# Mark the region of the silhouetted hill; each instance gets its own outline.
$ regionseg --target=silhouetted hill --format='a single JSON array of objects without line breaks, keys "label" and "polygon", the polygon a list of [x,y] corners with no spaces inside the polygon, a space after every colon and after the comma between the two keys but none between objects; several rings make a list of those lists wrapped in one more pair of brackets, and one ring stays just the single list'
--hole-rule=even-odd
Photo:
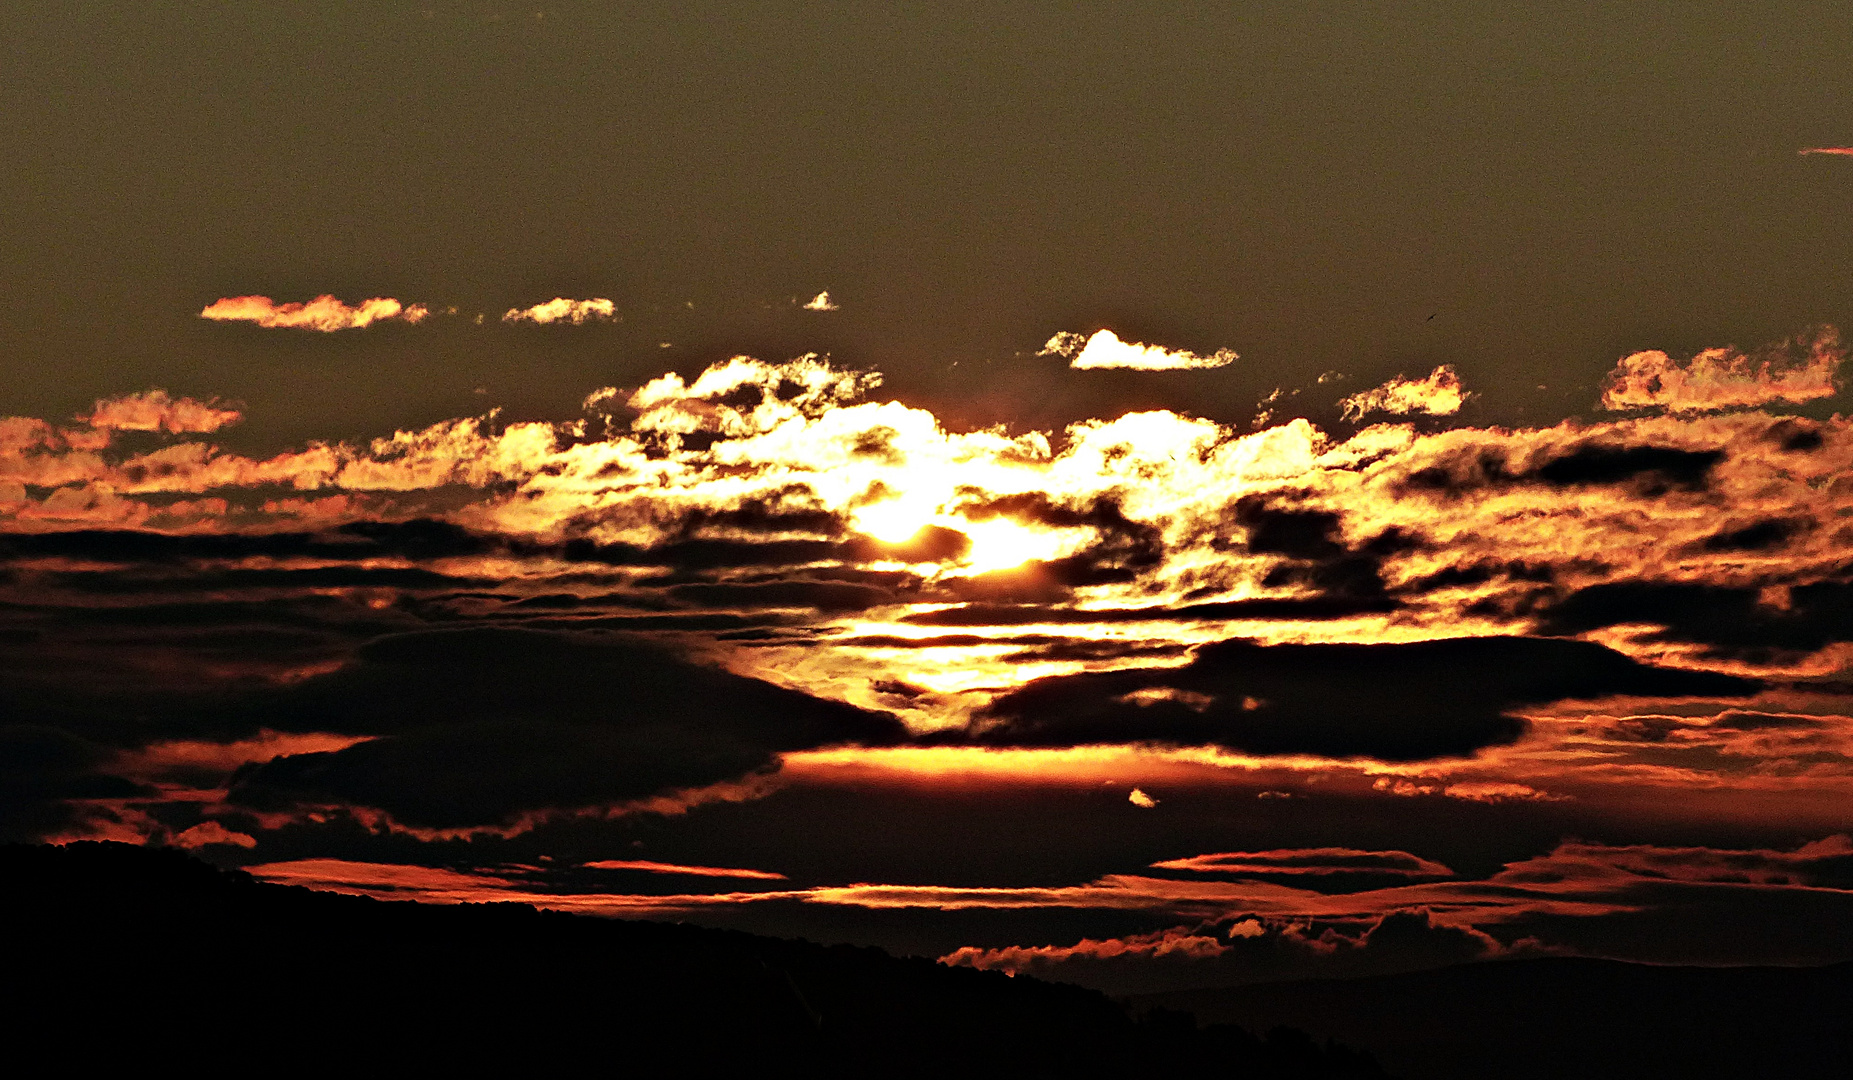
[{"label": "silhouetted hill", "polygon": [[703,1075],[721,1067],[755,1074],[1320,1077],[1382,1076],[1367,1057],[1287,1031],[1256,1039],[1231,1026],[1198,1029],[1190,1017],[1160,1011],[1134,1020],[1120,1003],[1081,988],[894,957],[875,949],[818,945],[687,926],[582,917],[505,904],[445,906],[385,902],[268,884],[208,866],[176,851],[111,844],[0,848],[0,960],[10,1000],[4,1012],[9,1059],[44,1057],[63,1073],[124,1066],[242,1067],[270,1073],[511,1072],[565,1067]]},{"label": "silhouetted hill", "polygon": [[1369,1048],[1388,1071],[1416,1080],[1619,1078],[1767,1077],[1789,1079],[1853,1076],[1853,963],[1819,968],[1707,968],[1655,966],[1586,958],[1549,958],[1465,965],[1429,971],[1347,980],[1322,980],[1146,995],[1131,999],[1134,1006],[1190,1010],[1198,1019],[1260,1027],[1282,1024]]}]

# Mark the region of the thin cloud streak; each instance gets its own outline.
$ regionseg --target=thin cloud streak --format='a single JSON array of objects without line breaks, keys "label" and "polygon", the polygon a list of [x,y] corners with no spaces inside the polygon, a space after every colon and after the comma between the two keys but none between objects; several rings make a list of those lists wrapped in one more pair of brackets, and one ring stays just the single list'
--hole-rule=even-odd
[{"label": "thin cloud streak", "polygon": [[1822,155],[1853,156],[1853,147],[1818,147],[1816,148],[1806,148],[1799,151],[1800,155]]},{"label": "thin cloud streak", "polygon": [[216,321],[247,321],[266,328],[288,328],[326,332],[363,328],[380,321],[422,322],[431,312],[421,304],[406,305],[394,298],[373,297],[351,307],[331,295],[325,294],[307,302],[276,303],[268,297],[259,295],[222,298],[200,311],[200,317]]},{"label": "thin cloud streak", "polygon": [[787,880],[787,875],[750,869],[683,865],[646,860],[601,860],[582,864],[585,868],[609,870],[629,870],[660,874],[670,874],[703,877],[734,878],[769,880]]}]

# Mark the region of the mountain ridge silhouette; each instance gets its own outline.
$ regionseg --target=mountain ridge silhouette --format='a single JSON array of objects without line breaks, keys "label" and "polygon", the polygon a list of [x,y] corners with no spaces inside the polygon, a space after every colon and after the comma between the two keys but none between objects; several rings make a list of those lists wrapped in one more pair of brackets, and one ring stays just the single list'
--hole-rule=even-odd
[{"label": "mountain ridge silhouette", "polygon": [[0,846],[0,959],[11,997],[0,1029],[14,1055],[64,1063],[59,1071],[161,1064],[323,1074],[332,1069],[479,1073],[606,1064],[621,1070],[663,1063],[695,1075],[722,1069],[832,1076],[1165,1076],[1189,1074],[1286,1080],[1385,1076],[1366,1054],[1283,1029],[1260,1039],[1229,1025],[1200,1028],[1187,1014],[1161,1009],[1134,1011],[1093,990],[889,955],[877,949],[770,938],[734,931],[549,912],[518,904],[435,905],[343,895],[268,883],[208,865],[178,850],[86,841],[62,846]]}]

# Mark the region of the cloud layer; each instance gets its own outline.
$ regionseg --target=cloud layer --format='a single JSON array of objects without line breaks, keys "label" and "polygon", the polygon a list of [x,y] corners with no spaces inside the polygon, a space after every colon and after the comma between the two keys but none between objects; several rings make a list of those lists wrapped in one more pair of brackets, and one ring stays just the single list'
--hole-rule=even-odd
[{"label": "cloud layer", "polygon": [[512,899],[850,939],[854,925],[927,955],[1133,984],[1146,972],[1348,972],[1538,947],[1665,959],[1750,955],[1737,939],[1692,929],[1731,919],[1765,956],[1826,957],[1840,945],[1784,938],[1784,920],[1838,918],[1853,781],[1853,716],[1842,684],[1853,653],[1852,431],[1846,419],[1777,415],[1802,370],[1829,389],[1836,346],[1819,334],[1785,352],[1681,365],[1684,381],[1640,382],[1660,405],[1606,420],[1505,430],[1435,417],[1332,434],[1303,419],[1255,431],[1160,409],[1086,421],[1060,431],[950,430],[930,411],[880,396],[880,377],[809,356],[777,364],[743,357],[590,395],[585,416],[555,423],[469,416],[364,442],[316,442],[265,457],[229,452],[212,439],[240,410],[156,390],[103,400],[76,420],[0,419],[0,736],[9,748],[0,826],[9,839],[106,837],[178,844],[285,879],[436,899]]}]

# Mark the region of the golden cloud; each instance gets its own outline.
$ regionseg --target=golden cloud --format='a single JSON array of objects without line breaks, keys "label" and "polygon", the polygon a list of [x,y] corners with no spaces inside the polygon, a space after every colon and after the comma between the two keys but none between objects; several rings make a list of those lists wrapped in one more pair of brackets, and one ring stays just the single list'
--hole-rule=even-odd
[{"label": "golden cloud", "polygon": [[1769,347],[1751,356],[1728,347],[1707,349],[1682,362],[1658,350],[1639,351],[1622,358],[1605,380],[1599,406],[1610,411],[1661,409],[1675,414],[1758,407],[1779,402],[1798,403],[1833,396],[1837,391],[1836,374],[1846,354],[1833,327],[1823,327],[1811,334]]},{"label": "golden cloud", "polygon": [[502,317],[503,322],[530,322],[543,325],[558,322],[566,322],[578,325],[590,321],[609,321],[616,318],[615,302],[605,298],[594,298],[579,300],[557,297],[551,300],[524,309],[511,307]]},{"label": "golden cloud", "polygon": [[1184,350],[1172,350],[1156,345],[1124,342],[1112,330],[1102,329],[1087,337],[1071,332],[1059,332],[1047,342],[1039,355],[1059,355],[1069,359],[1073,369],[1121,368],[1143,370],[1209,369],[1225,366],[1240,358],[1237,353],[1225,348],[1210,354],[1199,354]]},{"label": "golden cloud", "polygon": [[393,320],[417,324],[429,315],[429,309],[419,304],[406,305],[395,299],[380,297],[367,299],[351,307],[331,295],[324,294],[308,302],[275,303],[269,297],[258,295],[223,298],[204,308],[199,316],[216,321],[248,321],[265,328],[292,328],[325,332],[366,327],[375,322]]},{"label": "golden cloud", "polygon": [[203,403],[186,397],[171,398],[165,390],[157,389],[96,401],[91,412],[77,419],[97,429],[145,431],[164,431],[170,433],[208,433],[241,421],[242,415],[238,409],[218,407],[216,401]]},{"label": "golden cloud", "polygon": [[1340,403],[1342,414],[1349,419],[1359,419],[1368,414],[1378,412],[1400,415],[1421,414],[1438,416],[1456,414],[1471,393],[1465,391],[1458,375],[1450,365],[1440,365],[1422,380],[1408,380],[1399,376],[1377,387],[1342,399]]}]

